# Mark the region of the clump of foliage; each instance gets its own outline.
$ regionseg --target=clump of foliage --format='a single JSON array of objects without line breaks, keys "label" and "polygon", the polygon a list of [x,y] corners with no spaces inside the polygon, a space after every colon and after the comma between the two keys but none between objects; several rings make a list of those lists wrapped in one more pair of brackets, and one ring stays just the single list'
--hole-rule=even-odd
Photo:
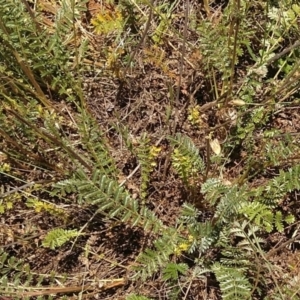
[{"label": "clump of foliage", "polygon": [[91,20],[92,25],[95,27],[95,32],[98,34],[102,33],[106,34],[112,32],[116,30],[122,30],[123,25],[124,21],[122,15],[122,13],[117,9],[114,11],[107,9],[103,9],[103,11],[99,12],[96,17]]},{"label": "clump of foliage", "polygon": [[170,138],[171,142],[174,146],[174,150],[172,156],[172,164],[179,176],[187,186],[189,185],[193,185],[193,178],[197,177],[205,171],[205,166],[199,154],[199,151],[192,141],[192,140],[187,137],[180,134],[177,134],[174,138]]},{"label": "clump of foliage", "polygon": [[151,173],[155,167],[156,165],[156,159],[161,149],[153,144],[151,147],[149,137],[148,139],[146,135],[143,135],[140,142],[137,155],[140,161],[141,175],[141,185],[140,187],[141,191],[140,195],[143,200],[146,198],[147,194],[147,189],[149,182]]}]

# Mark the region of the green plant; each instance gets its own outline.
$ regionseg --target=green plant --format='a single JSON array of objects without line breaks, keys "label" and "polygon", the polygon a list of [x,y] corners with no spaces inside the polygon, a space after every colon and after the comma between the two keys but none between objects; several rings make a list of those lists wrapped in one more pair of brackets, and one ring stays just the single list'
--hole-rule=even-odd
[{"label": "green plant", "polygon": [[126,300],[151,300],[151,299],[144,296],[140,296],[135,294],[133,294],[128,296],[127,295]]},{"label": "green plant", "polygon": [[[58,17],[55,24],[56,30],[49,35],[49,31],[43,29],[41,24],[42,20],[32,15],[32,11],[16,0],[1,2],[0,34],[2,43],[1,51],[1,55],[3,63],[1,72],[5,74],[2,78],[5,84],[6,88],[11,87],[14,94],[22,94],[22,89],[29,91],[30,84],[36,89],[31,91],[31,95],[36,97],[44,104],[49,106],[49,102],[43,90],[47,86],[63,95],[67,95],[71,99],[75,99],[75,90],[70,88],[74,79],[69,71],[72,64],[69,58],[77,54],[77,50],[65,47],[69,39],[76,38],[73,28],[73,19],[79,17],[79,13],[84,10],[84,2],[78,3],[75,10],[70,9],[71,2],[65,1],[57,13]],[[69,36],[70,32],[74,36]]]},{"label": "green plant", "polygon": [[44,201],[41,201],[37,199],[28,197],[26,203],[27,206],[34,209],[36,213],[45,212],[46,212],[54,216],[56,216],[64,220],[65,221],[67,221],[68,215],[65,210],[62,209],[51,203],[48,203]]},{"label": "green plant", "polygon": [[[15,299],[28,299],[32,298],[29,294],[32,286],[41,287],[43,282],[46,281],[50,284],[55,281],[55,276],[50,276],[39,274],[37,274],[31,270],[30,266],[22,260],[10,255],[1,249],[0,254],[0,282],[2,293],[3,294],[13,297]],[[41,295],[38,299],[47,299]],[[62,278],[58,278],[63,282],[65,280]]]},{"label": "green plant", "polygon": [[58,182],[54,186],[53,196],[58,194],[63,196],[70,192],[78,193],[78,200],[79,204],[88,204],[97,205],[99,212],[106,213],[109,218],[118,217],[123,222],[128,222],[135,226],[140,225],[143,229],[148,231],[157,232],[164,228],[162,223],[155,215],[155,214],[145,207],[140,205],[137,200],[133,199],[125,189],[119,185],[117,181],[104,174],[99,170],[95,170],[91,177],[82,169],[79,169],[73,176],[73,178]]},{"label": "green plant", "polygon": [[152,146],[151,147],[149,137],[148,139],[146,135],[143,135],[140,140],[140,144],[137,150],[137,155],[140,163],[141,173],[141,185],[140,190],[141,188],[140,197],[144,202],[147,195],[147,188],[149,183],[150,177],[151,172],[152,172],[156,165],[156,161],[155,161],[158,155],[161,150],[158,146]]},{"label": "green plant", "polygon": [[203,162],[199,154],[199,151],[191,140],[186,136],[177,133],[175,137],[170,137],[169,139],[174,148],[172,156],[172,165],[178,174],[185,184],[190,185],[194,185],[193,179],[200,175],[204,171],[205,167]]},{"label": "green plant", "polygon": [[[197,31],[202,36],[201,41],[199,39],[199,48],[203,55],[203,59],[204,67],[213,80],[216,80],[216,76],[221,76],[223,83],[221,93],[232,92],[234,79],[235,67],[239,62],[239,58],[244,54],[244,48],[250,46],[254,31],[250,22],[248,22],[246,16],[251,5],[248,1],[230,1],[224,11],[222,16],[216,25],[212,20],[200,20],[195,26]],[[218,97],[218,91],[216,86],[214,87],[216,97]],[[210,42],[213,38],[214,43]]]},{"label": "green plant", "polygon": [[212,269],[216,276],[218,281],[220,282],[220,286],[222,293],[222,299],[247,299],[251,297],[251,286],[248,281],[244,274],[243,270],[240,268],[226,267],[223,265],[218,264],[220,263],[215,263],[212,268]]},{"label": "green plant", "polygon": [[95,27],[95,31],[97,34],[104,33],[106,34],[115,31],[115,30],[122,31],[122,27],[124,26],[124,21],[122,15],[122,14],[118,9],[118,8],[114,11],[107,9],[103,9],[100,13],[99,12],[95,18],[91,20],[92,25]]},{"label": "green plant", "polygon": [[154,33],[152,35],[152,40],[153,40],[155,44],[160,44],[162,43],[162,39],[167,32],[170,27],[170,23],[172,18],[172,12],[174,8],[177,4],[177,1],[174,1],[171,5],[168,3],[164,3],[158,6],[154,7],[156,15],[157,15],[159,20],[158,25],[155,29]]},{"label": "green plant", "polygon": [[[156,250],[148,250],[137,260],[144,267],[138,268],[140,276],[144,278],[161,268],[166,280],[178,280],[178,272],[169,272],[171,266],[167,262],[170,255],[182,255],[182,253],[191,253],[200,252],[203,259],[195,263],[197,267],[202,267],[214,273],[220,283],[223,299],[248,299],[253,291],[253,285],[263,269],[268,267],[264,259],[266,253],[261,249],[264,242],[262,236],[264,232],[268,232],[275,229],[280,232],[283,230],[283,218],[280,210],[273,214],[274,204],[268,206],[255,202],[250,202],[254,195],[261,192],[261,188],[254,190],[247,187],[227,186],[215,179],[209,179],[202,187],[202,192],[206,195],[205,199],[215,211],[212,222],[201,222],[197,220],[201,212],[190,204],[184,204],[182,215],[178,222],[178,229],[172,233],[168,232],[161,239],[157,240],[154,244]],[[205,258],[209,250],[219,245],[222,255],[220,261],[212,263]],[[188,231],[191,238],[185,240],[181,237],[179,228]],[[286,172],[268,183],[270,184],[279,181],[292,172]],[[293,216],[288,216],[285,221],[289,223],[294,221]],[[277,188],[274,197],[283,195]],[[248,218],[244,222],[239,221],[244,215]],[[252,260],[254,253],[257,260]],[[261,264],[261,268],[257,268],[257,264]],[[239,243],[234,242],[238,237]]]},{"label": "green plant", "polygon": [[[26,2],[0,0],[1,9],[0,16],[0,96],[2,103],[0,114],[1,155],[5,156],[0,165],[1,186],[0,211],[4,219],[16,207],[39,216],[46,215],[59,224],[47,224],[46,235],[41,241],[42,251],[63,251],[69,241],[87,238],[85,250],[102,243],[101,234],[118,225],[123,228],[137,229],[147,235],[146,242],[130,254],[135,260],[125,267],[114,259],[113,267],[121,265],[130,281],[140,280],[141,285],[151,277],[168,287],[165,297],[171,299],[188,298],[191,286],[201,286],[200,282],[208,280],[217,286],[223,299],[285,299],[299,296],[299,273],[294,276],[289,265],[281,282],[276,277],[280,268],[270,257],[299,239],[296,218],[288,200],[291,194],[300,189],[299,141],[296,132],[286,133],[273,122],[279,114],[294,103],[299,104],[299,47],[297,25],[299,5],[288,0],[282,1],[276,6],[269,2],[234,0],[211,14],[214,2],[204,1],[207,18],[190,3],[161,3],[158,7],[154,2],[128,1],[102,10],[91,22],[104,45],[100,55],[104,55],[107,71],[98,81],[113,82],[114,93],[116,88],[116,78],[120,81],[113,112],[107,110],[105,127],[91,113],[82,88],[85,68],[86,39],[82,29],[78,24],[82,12],[86,11],[86,1],[62,0],[52,25],[47,27],[42,17]],[[149,66],[159,70],[153,80],[159,82],[155,90],[168,91],[160,99],[159,105],[167,105],[168,116],[160,116],[162,134],[160,142],[166,135],[165,148],[151,145],[158,132],[142,134],[137,149],[131,138],[131,124],[126,124],[131,114],[144,115],[147,104],[139,93],[145,92],[153,101],[146,77]],[[31,274],[28,265],[3,250],[0,254],[0,286],[5,295],[16,297],[45,296],[29,293],[30,287],[54,283],[46,274]],[[176,218],[161,218],[156,205],[157,199],[151,199],[147,189],[153,184],[154,169],[163,157],[164,161],[155,171],[163,170],[175,183],[180,198],[176,207]],[[123,137],[127,150],[139,163],[140,173],[134,174],[140,185],[139,199],[130,192],[130,186],[119,182],[125,162],[117,159],[109,136],[114,128],[114,134]],[[15,187],[15,192],[5,190],[7,182],[13,186],[25,181],[23,175],[32,189],[34,195],[20,194],[21,187]],[[96,220],[105,224],[105,229],[91,232],[91,223]],[[73,209],[80,215],[89,215],[84,221],[70,218]],[[81,262],[88,268],[91,251],[87,250]],[[272,235],[279,235],[285,242],[272,243]],[[171,58],[181,57],[179,66],[173,67]],[[132,294],[127,299],[151,299],[144,296]],[[35,189],[35,179],[41,177],[42,186]],[[189,54],[196,49],[200,54],[194,59]],[[140,81],[145,85],[135,91],[135,83]],[[209,144],[215,153],[215,157],[209,156]],[[47,191],[47,202],[39,195]],[[18,244],[23,236],[6,247]],[[103,253],[98,258],[110,262]],[[183,11],[185,15],[184,25],[180,20]],[[165,129],[164,123],[171,125],[175,127]],[[177,201],[172,197],[166,197],[166,201]],[[230,110],[234,116],[226,119]],[[158,191],[159,198],[167,195]],[[54,272],[52,279],[61,276]],[[98,282],[92,287],[101,289]],[[62,99],[68,100],[64,103],[56,103]],[[60,203],[69,204],[61,209]],[[274,297],[267,295],[271,289]],[[212,103],[200,103],[212,99]],[[178,93],[174,96],[175,86]]]},{"label": "green plant", "polygon": [[78,237],[80,234],[76,229],[72,230],[54,229],[47,233],[47,234],[44,239],[43,238],[42,245],[45,247],[47,247],[53,250],[56,248],[61,246],[75,237]]}]

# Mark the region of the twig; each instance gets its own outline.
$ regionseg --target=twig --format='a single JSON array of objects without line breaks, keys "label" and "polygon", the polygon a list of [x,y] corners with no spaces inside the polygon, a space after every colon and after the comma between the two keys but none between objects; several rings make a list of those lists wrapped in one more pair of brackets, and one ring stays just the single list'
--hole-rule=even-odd
[{"label": "twig", "polygon": [[300,241],[300,234],[299,234],[294,237],[283,243],[276,248],[271,249],[265,256],[266,258],[267,259],[274,255],[277,252],[291,243],[297,240],[298,238]]},{"label": "twig", "polygon": [[40,291],[26,292],[19,292],[21,293],[13,292],[7,292],[7,294],[11,294],[24,297],[29,296],[29,297],[38,296],[57,294],[64,294],[80,292],[87,291],[93,291],[98,290],[98,292],[100,292],[109,289],[121,286],[125,284],[125,279],[123,278],[119,278],[121,279],[110,280],[109,279],[110,283],[102,283],[107,280],[102,281],[101,279],[99,282],[99,287],[96,286],[91,284],[81,286],[61,287],[53,287],[41,288]]},{"label": "twig", "polygon": [[121,182],[119,186],[121,186],[119,187],[123,186],[126,182],[127,181],[132,177],[134,176],[134,175],[139,169],[141,165],[142,164],[138,164],[136,168]]},{"label": "twig", "polygon": [[0,198],[4,198],[9,195],[22,190],[26,189],[26,188],[31,186],[37,183],[35,182],[30,182],[32,183],[27,183],[19,187],[14,188],[11,190],[2,194],[0,194]]},{"label": "twig", "polygon": [[267,66],[271,64],[275,61],[279,59],[286,54],[296,48],[300,46],[300,40],[297,41],[292,45],[288,47],[279,53],[270,58],[266,63]]}]

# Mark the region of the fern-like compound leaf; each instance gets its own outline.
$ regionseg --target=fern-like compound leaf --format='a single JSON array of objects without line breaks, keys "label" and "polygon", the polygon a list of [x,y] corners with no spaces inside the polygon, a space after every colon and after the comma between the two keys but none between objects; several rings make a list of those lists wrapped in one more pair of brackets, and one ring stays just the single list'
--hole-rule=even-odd
[{"label": "fern-like compound leaf", "polygon": [[188,268],[188,267],[186,264],[182,263],[177,264],[175,263],[168,263],[163,271],[163,279],[166,280],[176,280],[178,279],[180,274],[184,274],[187,272]]},{"label": "fern-like compound leaf", "polygon": [[227,267],[219,263],[215,263],[212,267],[212,269],[216,277],[220,284],[220,288],[222,293],[222,299],[227,300],[234,300],[251,299],[251,286],[243,271],[239,268]]},{"label": "fern-like compound leaf", "polygon": [[173,147],[175,148],[172,157],[172,164],[174,168],[182,180],[187,184],[189,184],[189,179],[195,176],[199,176],[205,169],[205,165],[199,154],[199,149],[195,145],[191,139],[183,134],[178,133],[173,137],[168,137]]},{"label": "fern-like compound leaf", "polygon": [[43,246],[49,248],[53,250],[56,248],[61,246],[72,239],[72,238],[77,237],[80,233],[76,230],[66,230],[62,229],[58,228],[60,229],[54,229],[49,232],[43,240],[42,243]]},{"label": "fern-like compound leaf", "polygon": [[129,222],[133,226],[141,226],[145,230],[153,233],[161,231],[164,227],[161,221],[156,217],[154,213],[145,206],[139,204],[137,199],[133,199],[125,188],[119,185],[117,181],[99,170],[95,170],[91,177],[81,171],[75,174],[73,179],[62,181],[55,184],[53,188],[61,190],[62,194],[66,194],[69,190],[78,195],[79,204],[88,204],[97,205],[99,210],[108,213],[110,218],[118,218],[124,222]]}]

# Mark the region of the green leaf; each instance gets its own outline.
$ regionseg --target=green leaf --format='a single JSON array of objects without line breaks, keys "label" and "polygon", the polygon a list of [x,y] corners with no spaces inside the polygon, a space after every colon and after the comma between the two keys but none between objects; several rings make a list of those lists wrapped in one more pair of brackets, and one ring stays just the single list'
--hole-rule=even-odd
[{"label": "green leaf", "polygon": [[215,273],[216,277],[220,284],[220,288],[222,293],[222,299],[227,300],[236,300],[251,299],[251,286],[248,280],[240,269],[229,267],[224,266],[218,263],[215,263],[212,268],[213,272]]},{"label": "green leaf", "polygon": [[134,294],[130,294],[132,295],[128,295],[126,298],[126,300],[152,300],[151,298],[147,298],[147,297]]},{"label": "green leaf", "polygon": [[286,216],[284,220],[286,223],[290,225],[291,224],[295,222],[295,219],[294,215],[290,214]]},{"label": "green leaf", "polygon": [[178,264],[174,263],[168,263],[166,267],[163,271],[163,279],[166,280],[172,279],[173,280],[177,280],[179,276],[180,273],[183,274],[187,273],[188,267],[186,264],[182,263]]},{"label": "green leaf", "polygon": [[59,247],[73,238],[73,237],[77,237],[79,234],[80,233],[76,230],[74,230],[54,229],[49,232],[48,232],[46,236],[42,242],[42,245],[47,248],[49,248],[53,250],[58,247]]},{"label": "green leaf", "polygon": [[284,231],[283,220],[282,213],[281,211],[277,211],[275,215],[275,226],[278,231],[278,232],[282,232]]}]

